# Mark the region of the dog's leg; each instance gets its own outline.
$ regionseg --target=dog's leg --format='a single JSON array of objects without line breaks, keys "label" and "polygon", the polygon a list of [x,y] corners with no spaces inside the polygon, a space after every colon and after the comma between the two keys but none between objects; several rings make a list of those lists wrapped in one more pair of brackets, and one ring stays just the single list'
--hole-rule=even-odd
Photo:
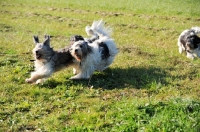
[{"label": "dog's leg", "polygon": [[198,56],[200,59],[200,50],[198,50],[197,54],[197,58]]},{"label": "dog's leg", "polygon": [[179,49],[178,47],[179,50],[179,53],[182,54],[183,50],[185,50],[183,45],[180,41],[179,39],[178,44]]},{"label": "dog's leg", "polygon": [[179,52],[181,55],[183,51],[182,47],[179,47]]},{"label": "dog's leg", "polygon": [[91,76],[86,76],[84,73],[80,72],[80,73],[70,78],[72,80],[86,79],[89,79],[90,77]]},{"label": "dog's leg", "polygon": [[46,79],[38,79],[36,82],[36,84],[43,84],[45,80]]},{"label": "dog's leg", "polygon": [[200,45],[198,45],[197,52],[197,57],[199,57],[200,59]]},{"label": "dog's leg", "polygon": [[198,47],[197,49],[193,50],[193,53],[194,57],[200,57],[200,51]]},{"label": "dog's leg", "polygon": [[81,71],[76,75],[70,78],[72,80],[85,79],[89,79],[93,73],[95,71],[93,70],[89,67],[88,68],[83,70],[82,68]]},{"label": "dog's leg", "polygon": [[[188,55],[188,52],[187,55],[188,55],[187,57],[193,59],[196,57],[200,58],[200,51],[199,48],[194,49],[193,51],[190,52],[191,55],[192,57],[190,57],[190,55]],[[189,57],[188,56],[189,56]]]},{"label": "dog's leg", "polygon": [[76,68],[73,68],[73,74],[76,75],[77,73],[77,72]]},{"label": "dog's leg", "polygon": [[26,79],[25,81],[28,83],[35,83],[38,79],[42,78],[41,75],[40,75],[36,72],[32,72],[31,75],[31,77]]},{"label": "dog's leg", "polygon": [[193,50],[193,53],[192,53],[194,57],[198,57],[198,50],[197,49]]},{"label": "dog's leg", "polygon": [[187,56],[187,58],[194,60],[192,59],[194,59],[194,55],[192,53],[188,52],[186,52]]},{"label": "dog's leg", "polygon": [[26,80],[27,83],[31,83],[40,82],[41,79],[47,76],[43,74],[39,74],[38,72],[32,72],[31,75],[31,77],[27,79]]},{"label": "dog's leg", "polygon": [[[52,73],[54,71],[41,69],[37,71],[31,73],[31,77],[25,80],[27,83],[35,83],[36,81],[36,85],[37,84],[41,83],[45,80],[43,79],[49,77]],[[42,71],[43,70],[45,71]]]}]

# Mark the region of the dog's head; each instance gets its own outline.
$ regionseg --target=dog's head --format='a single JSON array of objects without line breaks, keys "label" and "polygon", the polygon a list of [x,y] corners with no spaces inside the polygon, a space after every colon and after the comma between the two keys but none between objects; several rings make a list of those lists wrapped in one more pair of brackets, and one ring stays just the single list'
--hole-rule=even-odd
[{"label": "dog's head", "polygon": [[40,43],[39,40],[38,36],[33,36],[33,42],[35,43],[35,47],[32,52],[33,52],[34,56],[36,60],[45,60],[49,58],[53,53],[53,50],[50,46],[50,36],[46,35],[45,35],[44,39],[45,38],[44,42]]},{"label": "dog's head", "polygon": [[72,37],[71,35],[70,41],[70,45],[72,45],[76,42],[81,40],[85,40],[84,39],[81,35],[73,35]]},{"label": "dog's head", "polygon": [[199,47],[198,46],[200,43],[200,38],[196,35],[194,31],[190,31],[181,38],[183,39],[181,39],[183,44],[185,44],[185,49],[186,51],[190,51],[195,49]]},{"label": "dog's head", "polygon": [[78,61],[81,62],[82,60],[83,59],[90,53],[92,52],[91,48],[88,44],[87,42],[83,41],[79,41],[75,42],[71,47],[70,50],[71,55]]}]

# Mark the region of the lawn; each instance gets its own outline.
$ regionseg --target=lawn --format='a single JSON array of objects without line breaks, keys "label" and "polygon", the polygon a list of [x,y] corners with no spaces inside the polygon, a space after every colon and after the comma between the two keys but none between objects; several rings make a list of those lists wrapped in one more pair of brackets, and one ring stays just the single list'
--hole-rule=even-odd
[{"label": "lawn", "polygon": [[[151,132],[161,131],[166,132],[200,132],[200,59],[190,60],[183,54],[178,53],[177,39],[181,32],[194,26],[200,26],[200,0],[178,0],[180,1],[170,0],[107,0],[96,1],[90,0],[72,0],[74,1],[60,0],[56,1],[50,0],[35,0],[31,1],[27,0],[0,0],[0,7],[0,79],[0,131],[12,132],[25,131],[45,131],[49,132],[54,131],[74,132],[93,131],[109,131],[116,132],[120,131]],[[32,50],[34,47],[32,36],[37,35],[42,39],[45,33],[53,36],[51,39],[51,45],[56,50],[68,45],[70,36],[77,34],[87,37],[85,30],[85,26],[90,25],[95,20],[103,19],[107,26],[113,27],[113,37],[119,49],[119,53],[111,66],[103,72],[96,72],[90,80],[85,80],[73,81],[68,79],[73,75],[71,67],[56,73],[51,77],[42,85],[32,85],[25,83],[25,79],[30,76],[30,72],[34,70],[32,59]]]}]

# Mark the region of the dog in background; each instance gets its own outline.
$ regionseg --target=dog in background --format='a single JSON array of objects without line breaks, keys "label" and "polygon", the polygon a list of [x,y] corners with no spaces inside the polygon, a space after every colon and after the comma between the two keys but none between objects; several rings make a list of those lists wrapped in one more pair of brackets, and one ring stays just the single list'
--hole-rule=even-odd
[{"label": "dog in background", "polygon": [[192,28],[188,30],[184,30],[180,35],[178,39],[178,43],[179,51],[180,55],[184,50],[186,52],[187,58],[194,59],[196,57],[200,57],[200,37],[198,37],[198,34],[200,34],[200,27],[192,27]]},{"label": "dog in background", "polygon": [[73,58],[69,51],[69,48],[67,47],[62,49],[58,51],[53,50],[50,45],[50,36],[46,35],[45,34],[45,38],[44,42],[40,43],[39,40],[38,36],[33,36],[33,40],[35,44],[35,48],[32,51],[35,59],[34,63],[35,71],[31,73],[31,77],[25,80],[28,83],[34,83],[39,84],[44,82],[46,78],[47,78],[53,74],[51,73],[53,73],[67,67],[73,63]]},{"label": "dog in background", "polygon": [[89,79],[95,70],[96,71],[102,71],[109,67],[112,63],[114,59],[118,52],[118,50],[114,41],[110,36],[111,34],[111,28],[107,27],[104,27],[104,22],[101,20],[97,21],[94,21],[91,27],[89,26],[86,27],[86,32],[91,38],[78,41],[73,44],[70,49],[70,52],[74,59],[73,68],[73,74],[77,74],[69,79]]}]

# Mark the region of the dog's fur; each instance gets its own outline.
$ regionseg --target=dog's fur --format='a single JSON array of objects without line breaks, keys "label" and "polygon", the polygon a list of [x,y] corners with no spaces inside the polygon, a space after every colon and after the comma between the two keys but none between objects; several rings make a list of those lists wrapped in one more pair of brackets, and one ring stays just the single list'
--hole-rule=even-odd
[{"label": "dog's fur", "polygon": [[118,52],[118,50],[114,41],[111,37],[110,39],[111,29],[108,27],[104,27],[104,23],[101,19],[100,21],[94,21],[91,27],[87,26],[86,28],[86,32],[91,38],[76,42],[71,46],[70,51],[71,54],[75,59],[73,66],[73,72],[78,75],[76,75],[70,78],[71,79],[89,79],[93,73],[94,71],[99,70],[97,71],[102,71],[109,67],[113,61]]},{"label": "dog's fur", "polygon": [[75,42],[80,40],[84,40],[84,38],[80,35],[73,35],[73,37],[72,35],[70,39],[70,43],[69,47],[71,47]]},{"label": "dog's fur", "polygon": [[187,58],[194,59],[196,57],[200,57],[200,37],[196,36],[200,33],[200,27],[192,27],[192,28],[188,30],[184,30],[180,35],[178,39],[178,43],[179,51],[180,55],[184,51],[186,52]]},{"label": "dog's fur", "polygon": [[50,36],[45,35],[45,39],[44,42],[40,43],[39,44],[39,40],[37,36],[33,36],[33,40],[35,44],[35,48],[32,50],[35,59],[34,63],[35,69],[35,71],[31,73],[31,77],[25,80],[28,83],[37,83],[35,84],[43,83],[45,79],[52,75],[51,74],[64,68],[67,67],[73,63],[73,59],[69,51],[69,48],[67,47],[62,49],[58,51],[52,50],[54,49],[50,47]]},{"label": "dog's fur", "polygon": [[101,20],[97,21],[94,21],[92,25],[93,26],[87,26],[86,25],[85,30],[88,36],[90,36],[90,38],[86,38],[84,39],[85,41],[90,43],[94,42],[94,41],[99,39],[99,35],[104,36],[106,36],[110,38],[112,31],[113,30],[109,27],[104,27],[104,22]]}]

